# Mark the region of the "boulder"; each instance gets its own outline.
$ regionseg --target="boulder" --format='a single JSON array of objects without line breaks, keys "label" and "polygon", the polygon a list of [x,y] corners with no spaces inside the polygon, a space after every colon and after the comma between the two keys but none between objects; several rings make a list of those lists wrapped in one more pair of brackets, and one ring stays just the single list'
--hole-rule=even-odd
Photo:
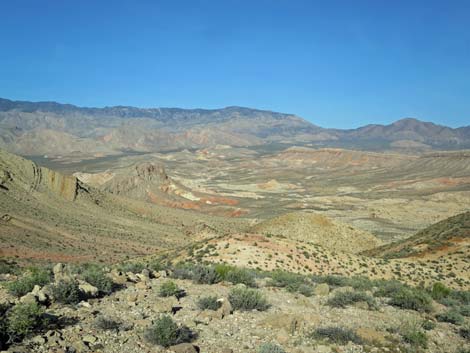
[{"label": "boulder", "polygon": [[98,296],[99,292],[98,288],[86,282],[82,281],[81,281],[79,285],[79,288],[82,293],[85,294],[86,297],[94,297]]},{"label": "boulder", "polygon": [[223,318],[233,313],[233,309],[228,299],[222,298],[217,300],[222,303],[221,307],[216,311],[220,314],[221,318]]},{"label": "boulder", "polygon": [[33,293],[30,292],[20,298],[19,301],[22,303],[35,303],[37,302],[36,297]]}]

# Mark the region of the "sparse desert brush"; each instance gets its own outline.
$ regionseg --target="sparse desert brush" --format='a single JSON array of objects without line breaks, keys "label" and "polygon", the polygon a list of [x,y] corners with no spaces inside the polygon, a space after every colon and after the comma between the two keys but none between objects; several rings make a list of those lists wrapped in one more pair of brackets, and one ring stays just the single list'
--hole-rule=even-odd
[{"label": "sparse desert brush", "polygon": [[467,322],[467,323],[462,326],[459,330],[459,335],[465,339],[468,340],[470,340],[470,323]]},{"label": "sparse desert brush", "polygon": [[18,265],[15,263],[11,261],[3,260],[5,259],[0,259],[0,274],[17,274],[19,271]]},{"label": "sparse desert brush", "polygon": [[101,315],[96,318],[95,322],[95,326],[100,329],[103,330],[118,330],[121,324],[120,322],[109,317],[102,315]]},{"label": "sparse desert brush", "polygon": [[344,308],[355,303],[360,302],[366,302],[370,309],[377,309],[377,303],[373,297],[364,292],[348,291],[337,291],[327,302],[327,304],[333,307],[337,307]]},{"label": "sparse desert brush", "polygon": [[280,270],[276,270],[269,275],[271,279],[269,285],[277,287],[286,288],[290,292],[297,292],[302,294],[306,296],[311,296],[313,292],[312,282],[305,276],[298,274]]},{"label": "sparse desert brush", "polygon": [[399,327],[398,332],[402,337],[404,342],[408,343],[412,348],[416,350],[421,349],[426,349],[428,344],[428,338],[425,331],[423,331],[422,327],[422,323],[414,320],[409,321],[405,323]]},{"label": "sparse desert brush", "polygon": [[343,345],[349,343],[347,342],[352,342],[358,344],[363,344],[363,341],[353,330],[345,328],[333,326],[328,327],[321,327],[316,329],[311,333],[309,337],[313,339],[321,340],[326,339],[332,343],[339,344]]},{"label": "sparse desert brush", "polygon": [[166,347],[182,343],[190,342],[197,337],[190,329],[185,326],[178,326],[176,322],[169,316],[165,315],[156,320],[153,325],[146,330],[144,335],[145,339],[151,343]]},{"label": "sparse desert brush", "polygon": [[129,272],[134,273],[139,273],[143,271],[146,267],[147,266],[143,263],[139,262],[126,262],[124,263],[123,263],[118,266],[118,270],[125,273]]},{"label": "sparse desert brush", "polygon": [[44,309],[36,303],[19,303],[7,312],[6,318],[7,324],[7,332],[10,341],[14,342],[20,340],[34,332],[42,329],[47,325],[47,321],[44,316]]},{"label": "sparse desert brush", "polygon": [[16,281],[7,284],[7,288],[10,294],[20,297],[32,291],[35,285],[43,286],[51,282],[52,277],[52,273],[49,269],[41,268],[32,268]]},{"label": "sparse desert brush", "polygon": [[243,284],[250,287],[256,287],[256,282],[255,280],[256,276],[254,271],[246,269],[240,268],[233,268],[233,269],[229,271],[226,275],[224,279],[235,284]]},{"label": "sparse desert brush", "polygon": [[221,307],[222,303],[218,300],[216,296],[206,296],[208,297],[203,297],[198,300],[197,304],[199,309],[204,310],[217,310]]},{"label": "sparse desert brush", "polygon": [[81,298],[81,294],[78,282],[72,280],[67,281],[61,281],[55,284],[51,287],[53,296],[55,301],[64,304],[75,304],[79,303]]},{"label": "sparse desert brush", "polygon": [[217,283],[221,281],[220,277],[213,266],[207,265],[196,265],[192,270],[192,274],[191,279],[195,282],[199,284],[213,284]]},{"label": "sparse desert brush", "polygon": [[410,288],[404,287],[391,294],[391,298],[388,304],[395,306],[406,309],[414,310],[420,312],[430,312],[432,309],[432,298],[423,290],[416,288]]},{"label": "sparse desert brush", "polygon": [[101,295],[106,295],[111,294],[114,288],[114,284],[112,280],[106,275],[101,267],[92,267],[87,269],[83,272],[81,276],[85,281],[94,286],[98,289]]},{"label": "sparse desert brush", "polygon": [[159,292],[159,296],[163,297],[167,297],[175,295],[180,291],[179,287],[177,286],[175,282],[171,281],[165,281],[160,287]]},{"label": "sparse desert brush", "polygon": [[457,309],[451,309],[443,313],[436,315],[436,318],[438,321],[450,323],[457,325],[460,325],[464,323],[464,318],[461,314]]},{"label": "sparse desert brush", "polygon": [[448,297],[451,294],[452,290],[443,284],[439,282],[437,282],[433,284],[433,285],[429,290],[430,295],[433,299],[438,301]]},{"label": "sparse desert brush", "polygon": [[378,281],[377,284],[378,289],[374,292],[374,296],[379,297],[390,297],[395,293],[402,290],[407,287],[407,286],[400,282],[396,280],[393,280],[389,281]]},{"label": "sparse desert brush", "polygon": [[285,353],[285,350],[280,346],[276,344],[272,343],[262,343],[258,348],[257,353]]},{"label": "sparse desert brush", "polygon": [[228,298],[230,303],[235,310],[240,310],[244,311],[255,310],[262,311],[267,310],[270,306],[265,297],[257,290],[249,288],[241,287],[234,287],[230,292]]}]

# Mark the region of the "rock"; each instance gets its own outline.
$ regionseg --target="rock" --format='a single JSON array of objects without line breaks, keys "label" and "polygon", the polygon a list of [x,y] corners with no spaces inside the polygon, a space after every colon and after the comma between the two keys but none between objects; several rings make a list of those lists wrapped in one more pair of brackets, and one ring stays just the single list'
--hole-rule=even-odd
[{"label": "rock", "polygon": [[110,272],[109,276],[113,281],[115,283],[119,285],[123,285],[127,283],[127,276],[121,272],[118,271],[114,269]]},{"label": "rock", "polygon": [[169,298],[165,298],[155,303],[154,307],[153,307],[155,311],[162,313],[172,313],[173,309],[173,307],[177,307],[180,306],[176,298],[171,297]]},{"label": "rock", "polygon": [[221,307],[216,311],[221,315],[221,318],[227,317],[227,316],[232,314],[233,313],[233,309],[228,299],[222,298],[217,300],[222,303]]},{"label": "rock", "polygon": [[22,303],[35,303],[37,302],[36,297],[33,293],[30,292],[20,298],[19,301]]},{"label": "rock", "polygon": [[321,296],[325,296],[329,294],[330,290],[329,285],[325,283],[320,283],[322,284],[318,284],[314,289],[314,295]]},{"label": "rock", "polygon": [[189,343],[184,343],[169,347],[169,351],[171,352],[178,353],[197,353],[199,352],[197,348],[193,345]]},{"label": "rock", "polygon": [[75,350],[75,352],[78,353],[89,352],[90,350],[88,346],[81,340],[78,340],[72,343],[73,350],[74,348]]},{"label": "rock", "polygon": [[139,279],[136,274],[135,274],[131,272],[127,272],[126,274],[128,281],[135,283],[136,283],[140,280]]},{"label": "rock", "polygon": [[53,268],[54,279],[56,283],[57,282],[67,280],[69,280],[70,279],[68,275],[65,272],[65,266],[61,263],[57,263]]},{"label": "rock", "polygon": [[128,303],[134,303],[136,302],[138,298],[138,294],[136,293],[131,293],[126,296],[126,299]]},{"label": "rock", "polygon": [[369,304],[367,302],[363,301],[360,301],[355,303],[352,305],[356,308],[364,310],[368,310],[369,308]]},{"label": "rock", "polygon": [[142,282],[138,282],[135,284],[135,288],[138,289],[143,290],[147,290],[151,288],[147,281],[140,281]]},{"label": "rock", "polygon": [[142,276],[148,279],[152,278],[151,277],[150,271],[147,269],[143,269],[141,273]]},{"label": "rock", "polygon": [[42,290],[40,286],[36,285],[35,285],[31,293],[34,295],[39,303],[45,303],[48,301],[48,297],[46,293]]},{"label": "rock", "polygon": [[39,345],[41,345],[41,346],[45,344],[46,343],[46,339],[42,336],[38,335],[38,336],[33,337],[31,340],[32,343]]},{"label": "rock", "polygon": [[98,288],[86,282],[82,281],[81,281],[79,285],[79,289],[88,297],[94,297],[98,296],[99,292]]},{"label": "rock", "polygon": [[97,337],[96,337],[92,335],[86,335],[82,337],[82,341],[85,343],[90,344],[88,345],[93,344],[97,342]]}]

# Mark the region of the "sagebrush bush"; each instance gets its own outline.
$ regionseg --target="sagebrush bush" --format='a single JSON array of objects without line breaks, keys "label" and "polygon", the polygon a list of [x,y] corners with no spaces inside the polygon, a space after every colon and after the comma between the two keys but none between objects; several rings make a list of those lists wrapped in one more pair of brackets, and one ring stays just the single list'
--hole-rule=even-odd
[{"label": "sagebrush bush", "polygon": [[210,266],[198,265],[192,269],[192,274],[191,279],[195,282],[199,284],[214,284],[220,282],[221,280],[220,276],[219,276],[214,267]]},{"label": "sagebrush bush", "polygon": [[371,309],[377,309],[377,304],[374,298],[364,292],[346,291],[337,291],[329,300],[328,298],[327,304],[333,307],[339,307],[343,308],[358,302],[366,302]]},{"label": "sagebrush bush", "polygon": [[255,274],[253,271],[247,269],[243,269],[233,268],[233,269],[229,271],[223,279],[233,283],[234,284],[243,284],[250,287],[256,287]]},{"label": "sagebrush bush", "polygon": [[114,288],[114,284],[112,280],[105,274],[102,268],[98,267],[90,267],[83,272],[81,276],[84,280],[98,289],[101,295],[107,295],[111,294]]},{"label": "sagebrush bush", "polygon": [[173,320],[170,316],[165,315],[156,320],[152,326],[146,330],[144,335],[145,339],[151,343],[166,347],[182,343],[191,342],[195,338],[195,334],[188,328],[184,326],[179,327]]},{"label": "sagebrush bush", "polygon": [[429,320],[425,320],[422,324],[422,328],[427,331],[433,330],[436,326],[436,323],[433,321]]},{"label": "sagebrush bush", "polygon": [[4,350],[7,346],[8,340],[8,335],[7,331],[8,327],[7,318],[7,314],[9,307],[9,305],[5,304],[0,304],[0,350]]},{"label": "sagebrush bush", "polygon": [[258,291],[254,289],[248,288],[236,287],[231,290],[228,297],[230,303],[235,310],[243,310],[241,311],[253,310],[255,309],[261,311],[267,310],[270,306],[267,301],[265,297]]},{"label": "sagebrush bush", "polygon": [[314,330],[310,336],[314,339],[326,339],[333,343],[338,344],[347,344],[348,342],[352,342],[358,344],[363,344],[362,340],[355,332],[350,329],[339,327],[333,326],[328,327],[321,327]]},{"label": "sagebrush bush", "polygon": [[306,296],[311,296],[313,293],[313,289],[312,282],[306,277],[302,275],[297,274],[279,270],[270,273],[271,280],[268,284],[272,286],[286,288],[287,291],[292,292],[297,292],[302,294]]},{"label": "sagebrush bush", "polygon": [[15,296],[20,297],[32,291],[35,285],[43,286],[51,282],[52,276],[51,271],[47,269],[39,268],[32,268],[25,274],[16,281],[7,284],[7,288],[10,293]]},{"label": "sagebrush bush", "polygon": [[448,297],[451,294],[452,290],[443,284],[439,282],[437,282],[433,284],[433,285],[429,290],[430,294],[433,299],[438,301]]},{"label": "sagebrush bush", "polygon": [[118,266],[118,270],[125,273],[128,272],[134,273],[134,274],[142,272],[146,267],[146,265],[140,262],[125,262],[127,263],[123,263]]},{"label": "sagebrush bush", "polygon": [[391,298],[388,304],[395,306],[406,309],[414,310],[420,312],[428,312],[432,310],[432,298],[424,291],[420,289],[416,288],[409,288],[403,287],[395,292],[391,294]]},{"label": "sagebrush bush", "polygon": [[451,323],[456,325],[460,325],[464,323],[464,318],[456,309],[452,309],[443,313],[436,315],[436,319],[441,322],[446,322]]},{"label": "sagebrush bush", "polygon": [[272,343],[262,343],[258,348],[258,353],[286,353],[284,349],[280,346],[276,344]]},{"label": "sagebrush bush", "polygon": [[208,297],[203,297],[198,300],[197,304],[199,309],[204,310],[217,310],[221,307],[222,303],[218,301],[216,296],[206,296]]},{"label": "sagebrush bush", "polygon": [[467,323],[459,329],[459,335],[465,339],[468,340],[470,340],[470,323]]},{"label": "sagebrush bush", "polygon": [[426,349],[427,347],[428,339],[426,334],[421,328],[419,324],[413,323],[408,323],[401,327],[399,331],[404,341],[409,344],[413,347],[418,348],[418,347]]},{"label": "sagebrush bush", "polygon": [[32,333],[43,328],[47,325],[47,321],[44,316],[44,309],[35,303],[21,303],[16,305],[7,312],[7,332],[10,341],[18,341]]},{"label": "sagebrush bush", "polygon": [[0,274],[17,274],[19,271],[19,269],[16,263],[2,259],[0,259]]},{"label": "sagebrush bush", "polygon": [[81,291],[80,291],[78,282],[72,280],[69,281],[61,281],[55,284],[51,287],[53,296],[56,302],[64,304],[75,304],[79,303],[82,298]]},{"label": "sagebrush bush", "polygon": [[95,326],[100,329],[103,330],[118,330],[121,325],[121,323],[120,322],[106,316],[102,315],[101,315],[96,318],[95,322]]},{"label": "sagebrush bush", "polygon": [[167,297],[176,295],[180,290],[178,286],[172,281],[165,281],[160,287],[159,292],[159,296],[163,297]]},{"label": "sagebrush bush", "polygon": [[374,292],[374,296],[379,297],[390,297],[395,293],[399,291],[401,291],[407,288],[407,286],[398,281],[394,280],[390,280],[392,281],[378,281],[377,284],[378,289]]}]

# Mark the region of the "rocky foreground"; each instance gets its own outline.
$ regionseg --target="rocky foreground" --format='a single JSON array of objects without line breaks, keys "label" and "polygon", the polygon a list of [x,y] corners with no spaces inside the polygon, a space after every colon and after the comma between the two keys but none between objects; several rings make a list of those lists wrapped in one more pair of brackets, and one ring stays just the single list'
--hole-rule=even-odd
[{"label": "rocky foreground", "polygon": [[[287,352],[291,353],[338,352],[466,352],[470,349],[469,334],[469,293],[452,291],[438,285],[426,292],[402,286],[395,282],[373,282],[363,278],[350,279],[339,277],[317,278],[313,281],[306,277],[281,272],[264,276],[226,266],[213,267],[189,265],[181,268],[156,271],[141,267],[112,270],[105,275],[113,281],[113,291],[103,295],[100,288],[82,280],[78,271],[73,272],[64,265],[55,265],[52,283],[42,286],[36,285],[31,292],[16,299],[10,292],[15,275],[2,275],[4,285],[0,290],[0,302],[21,305],[38,305],[51,318],[49,326],[33,327],[23,337],[17,336],[3,348],[8,352],[175,352],[179,353],[202,352],[225,353],[234,352]],[[59,284],[72,282],[78,285],[78,297],[70,290],[57,291]],[[14,307],[4,315],[11,326]],[[175,335],[167,332],[173,324],[177,329]],[[18,277],[18,283],[27,275]],[[163,329],[158,323],[165,322]]]}]

